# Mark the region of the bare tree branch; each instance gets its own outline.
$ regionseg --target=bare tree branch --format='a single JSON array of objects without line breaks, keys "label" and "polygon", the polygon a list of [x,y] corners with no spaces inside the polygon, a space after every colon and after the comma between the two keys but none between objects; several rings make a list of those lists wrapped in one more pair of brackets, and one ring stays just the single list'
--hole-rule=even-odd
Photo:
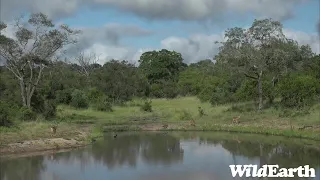
[{"label": "bare tree branch", "polygon": [[[30,107],[32,97],[36,88],[39,84],[42,75],[45,68],[51,61],[54,55],[66,45],[76,43],[76,39],[72,37],[81,32],[70,29],[66,24],[56,28],[50,19],[45,15],[41,13],[32,14],[26,22],[24,18],[20,18],[16,19],[15,25],[17,28],[15,33],[15,37],[11,39],[0,34],[0,56],[4,58],[6,62],[5,64],[8,70],[10,70],[18,79],[20,84],[22,100],[24,106]],[[1,25],[0,31],[7,27],[5,25]]]}]

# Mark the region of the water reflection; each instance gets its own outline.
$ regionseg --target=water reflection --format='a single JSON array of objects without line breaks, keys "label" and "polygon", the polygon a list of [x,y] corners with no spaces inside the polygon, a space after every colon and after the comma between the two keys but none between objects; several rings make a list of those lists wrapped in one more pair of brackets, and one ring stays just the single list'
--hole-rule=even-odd
[{"label": "water reflection", "polygon": [[206,133],[173,133],[169,134],[149,133],[119,134],[115,140],[111,135],[106,135],[104,139],[87,148],[64,153],[50,154],[44,156],[28,157],[12,159],[1,159],[0,169],[1,167],[0,177],[4,180],[38,180],[43,179],[47,180],[54,179],[64,180],[101,179],[135,179],[139,180],[156,179],[178,179],[184,180],[199,179],[203,180],[208,179],[212,180],[219,179],[232,179],[229,167],[230,164],[256,164],[261,166],[265,164],[277,164],[281,167],[296,167],[307,164],[316,168],[319,175],[320,167],[320,155],[319,146],[306,147],[301,143],[293,143],[291,140],[279,141],[257,136],[253,139],[247,138],[241,138],[241,135]]}]

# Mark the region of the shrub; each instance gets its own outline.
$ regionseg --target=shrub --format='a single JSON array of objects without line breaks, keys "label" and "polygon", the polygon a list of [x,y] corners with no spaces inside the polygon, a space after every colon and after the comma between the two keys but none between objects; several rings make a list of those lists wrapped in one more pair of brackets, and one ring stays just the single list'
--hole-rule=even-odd
[{"label": "shrub", "polygon": [[5,103],[1,101],[0,102],[0,126],[3,126],[8,127],[12,125],[13,123],[12,119],[10,119],[9,106]]},{"label": "shrub", "polygon": [[94,106],[94,109],[100,111],[110,112],[114,111],[112,109],[112,105],[109,98],[106,96],[104,96],[100,98],[96,100],[96,101],[93,106]]},{"label": "shrub", "polygon": [[247,104],[240,105],[240,104],[233,105],[225,111],[230,112],[238,112],[242,113],[245,112],[249,112],[256,111],[257,109],[255,105],[256,104],[251,103],[247,103]]},{"label": "shrub", "polygon": [[316,91],[319,84],[318,80],[313,77],[305,75],[289,75],[280,81],[279,87],[279,91],[281,98],[281,104],[283,107],[290,108],[299,108],[310,107],[313,103],[315,101],[316,95]]},{"label": "shrub", "polygon": [[174,82],[169,81],[171,82],[166,82],[162,84],[162,87],[165,99],[166,98],[172,99],[176,97],[177,97],[179,92],[178,93],[178,88],[176,83]]},{"label": "shrub", "polygon": [[198,113],[200,117],[204,116],[205,114],[203,109],[199,106],[198,109]]},{"label": "shrub", "polygon": [[87,95],[88,99],[90,103],[96,103],[99,99],[100,98],[104,96],[104,94],[101,90],[100,92],[97,88],[92,88],[88,90]]},{"label": "shrub", "polygon": [[165,82],[167,81],[160,81],[151,85],[151,96],[155,97],[156,98],[173,98],[177,97],[178,93],[178,89],[176,83],[171,81]]},{"label": "shrub", "polygon": [[65,89],[63,90],[58,90],[56,93],[56,102],[59,104],[66,104],[66,105],[70,104],[70,103],[72,99],[72,95],[71,97],[72,91],[71,89]]},{"label": "shrub", "polygon": [[[237,100],[244,101],[250,101],[256,99],[258,99],[258,94],[257,81],[249,79],[246,79],[241,85],[239,89],[238,88],[234,96]],[[277,95],[277,93],[276,88],[272,85],[272,81],[271,78],[267,78],[262,81],[263,95],[264,96],[263,99],[267,99],[269,105],[273,104],[274,100]]]},{"label": "shrub", "polygon": [[37,91],[36,90],[31,99],[31,103],[32,111],[36,113],[42,113],[44,109],[44,107],[45,99],[43,95],[42,95]]},{"label": "shrub", "polygon": [[152,104],[151,106],[152,101],[151,100],[149,101],[145,101],[145,103],[141,106],[141,110],[147,112],[152,112]]},{"label": "shrub", "polygon": [[76,108],[88,108],[88,100],[86,95],[83,91],[76,89],[72,92],[71,97],[72,97],[71,100],[70,105]]},{"label": "shrub", "polygon": [[152,97],[159,98],[163,98],[165,96],[161,86],[160,84],[152,84],[151,87],[150,94]]},{"label": "shrub", "polygon": [[24,106],[20,108],[20,113],[19,111],[20,119],[23,121],[31,121],[36,119],[37,115],[32,109]]},{"label": "shrub", "polygon": [[56,106],[55,102],[51,100],[46,100],[48,101],[45,101],[44,109],[43,113],[42,113],[45,119],[49,119],[56,116]]},{"label": "shrub", "polygon": [[192,119],[192,115],[186,110],[182,110],[180,114],[179,112],[179,119],[182,120],[191,120]]}]

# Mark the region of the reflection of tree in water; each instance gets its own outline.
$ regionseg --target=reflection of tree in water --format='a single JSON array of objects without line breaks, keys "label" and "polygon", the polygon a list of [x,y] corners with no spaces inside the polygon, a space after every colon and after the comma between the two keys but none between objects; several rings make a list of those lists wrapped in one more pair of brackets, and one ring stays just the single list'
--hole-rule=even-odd
[{"label": "reflection of tree in water", "polygon": [[79,162],[81,167],[81,170],[84,170],[87,164],[91,163],[90,160],[90,156],[89,152],[80,150],[75,150],[73,151],[61,153],[56,153],[58,154],[52,153],[48,155],[48,159],[53,162],[57,162],[65,164],[71,164],[75,162]]},{"label": "reflection of tree in water", "polygon": [[182,161],[183,159],[183,149],[181,148],[179,139],[175,138],[176,137],[168,136],[155,135],[151,136],[148,136],[148,138],[144,140],[146,141],[142,147],[142,156],[143,160],[147,163],[154,164],[170,164],[176,162]]},{"label": "reflection of tree in water", "polygon": [[92,150],[92,154],[93,158],[97,161],[99,161],[106,165],[108,168],[112,168],[126,164],[127,164],[134,167],[136,164],[136,158],[138,155],[139,150],[141,142],[141,137],[136,135],[132,135],[130,136],[118,136],[115,140],[114,138],[110,136],[106,136],[104,140],[105,141],[100,141],[95,143],[93,146]]},{"label": "reflection of tree in water", "polygon": [[41,171],[45,170],[44,160],[45,159],[41,156],[37,157],[30,157],[14,159],[3,161],[0,162],[0,179],[7,180],[13,180],[11,179],[20,180],[37,180],[41,178],[39,176]]},{"label": "reflection of tree in water", "polygon": [[241,162],[236,162],[236,156],[244,156],[248,158],[259,158],[260,162],[260,166],[267,164],[277,164],[281,167],[287,167],[285,168],[294,167],[298,167],[302,165],[309,165],[312,167],[320,167],[320,151],[314,149],[308,148],[301,146],[293,145],[289,146],[282,143],[265,144],[260,142],[248,141],[237,142],[236,140],[224,140],[218,141],[220,140],[201,139],[201,141],[214,144],[221,144],[222,147],[227,150],[231,153],[234,159],[235,163],[241,164]]},{"label": "reflection of tree in water", "polygon": [[95,160],[100,161],[108,167],[108,168],[112,168],[126,164],[127,164],[133,167],[136,165],[137,159],[141,151],[142,158],[145,162],[152,163],[170,163],[178,161],[182,159],[183,154],[182,156],[179,140],[170,136],[165,136],[158,134],[150,134],[146,135],[140,134],[133,134],[129,135],[118,136],[115,140],[112,136],[105,137],[104,141],[97,142],[92,149],[92,154]]},{"label": "reflection of tree in water", "polygon": [[279,146],[272,150],[269,154],[269,159],[268,163],[272,164],[279,164],[279,166],[284,167],[297,167],[303,165],[309,165],[312,167],[319,167],[320,165],[320,152],[314,149],[302,147],[287,146],[283,145],[279,145]]}]

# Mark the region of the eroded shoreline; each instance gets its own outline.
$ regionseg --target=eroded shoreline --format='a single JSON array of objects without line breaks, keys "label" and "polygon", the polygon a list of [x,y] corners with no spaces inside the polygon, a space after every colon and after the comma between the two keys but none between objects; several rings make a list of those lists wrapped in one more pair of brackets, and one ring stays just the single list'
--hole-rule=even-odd
[{"label": "eroded shoreline", "polygon": [[[189,132],[194,131],[205,132],[231,132],[243,134],[253,134],[270,135],[286,137],[291,138],[297,138],[316,141],[320,141],[320,138],[316,135],[319,135],[319,131],[315,130],[314,132],[316,136],[311,136],[312,132],[310,130],[308,131],[277,130],[273,129],[264,129],[255,127],[243,128],[231,126],[222,126],[200,127],[195,127],[187,129],[183,126],[180,126],[176,124],[170,124],[167,128],[163,128],[163,125],[159,124],[143,124],[145,125],[133,126],[107,126],[101,130],[104,132],[123,132],[134,131],[138,132],[149,131],[153,131],[157,132],[162,131],[184,131]],[[95,140],[100,137],[94,137],[89,133],[84,133],[71,138],[64,138],[60,137],[50,138],[46,138],[34,140],[28,140],[20,142],[11,143],[0,146],[0,157],[20,157],[38,155],[43,155],[48,153],[52,153],[68,151],[75,149],[81,148],[89,145]]]}]

